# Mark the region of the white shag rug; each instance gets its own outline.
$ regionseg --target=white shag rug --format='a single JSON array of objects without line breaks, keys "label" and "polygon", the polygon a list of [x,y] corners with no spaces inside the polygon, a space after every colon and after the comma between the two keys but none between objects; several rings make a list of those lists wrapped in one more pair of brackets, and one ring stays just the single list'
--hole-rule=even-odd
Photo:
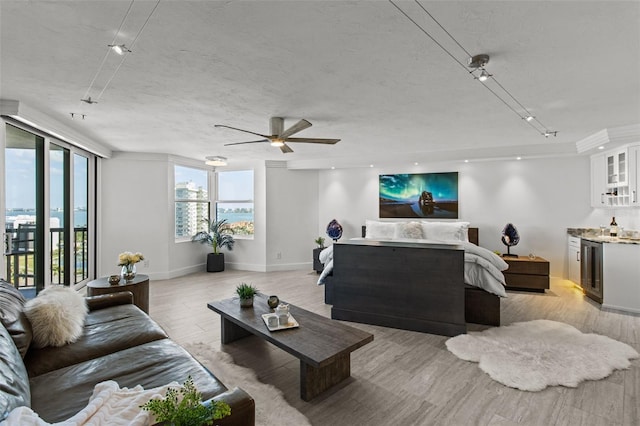
[{"label": "white shag rug", "polygon": [[311,425],[308,419],[286,401],[281,391],[274,386],[260,382],[252,370],[234,364],[231,356],[204,343],[186,344],[185,349],[215,375],[227,388],[240,387],[250,395],[255,401],[255,426],[269,426],[273,425],[286,426],[302,426]]},{"label": "white shag rug", "polygon": [[575,387],[584,380],[599,380],[609,376],[615,369],[627,369],[630,365],[630,359],[638,358],[639,354],[635,349],[628,345],[605,336],[594,334],[585,334],[568,324],[547,320],[534,320],[457,336],[446,341],[447,349],[461,359],[480,363],[479,367],[493,379],[507,386],[527,391],[540,391],[549,386],[561,385],[568,387]]}]

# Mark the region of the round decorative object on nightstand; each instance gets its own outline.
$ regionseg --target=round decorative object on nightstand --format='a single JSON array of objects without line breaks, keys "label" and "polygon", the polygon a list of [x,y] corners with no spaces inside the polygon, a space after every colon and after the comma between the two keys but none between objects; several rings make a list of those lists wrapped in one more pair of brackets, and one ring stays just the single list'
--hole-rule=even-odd
[{"label": "round decorative object on nightstand", "polygon": [[120,275],[111,275],[110,277],[109,275],[108,282],[112,285],[116,285],[120,283],[121,277]]}]

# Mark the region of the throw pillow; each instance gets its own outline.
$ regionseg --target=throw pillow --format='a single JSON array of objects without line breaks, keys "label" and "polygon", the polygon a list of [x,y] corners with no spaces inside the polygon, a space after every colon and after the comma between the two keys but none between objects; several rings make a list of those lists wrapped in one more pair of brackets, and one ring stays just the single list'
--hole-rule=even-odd
[{"label": "throw pillow", "polygon": [[469,222],[433,222],[423,221],[422,223],[423,232],[426,239],[440,241],[468,241],[468,232]]},{"label": "throw pillow", "polygon": [[73,289],[62,286],[53,286],[45,289],[34,299],[28,301],[25,305],[25,313],[32,326],[34,347],[41,348],[48,346],[56,347],[75,342],[81,337],[85,320],[88,310],[84,298]]},{"label": "throw pillow", "polygon": [[395,238],[416,239],[424,239],[422,225],[418,222],[400,222],[396,227],[396,231]]},{"label": "throw pillow", "polygon": [[365,238],[376,239],[391,239],[395,237],[396,227],[397,223],[393,222],[382,222],[378,221],[366,220],[365,224],[366,226],[366,234]]}]

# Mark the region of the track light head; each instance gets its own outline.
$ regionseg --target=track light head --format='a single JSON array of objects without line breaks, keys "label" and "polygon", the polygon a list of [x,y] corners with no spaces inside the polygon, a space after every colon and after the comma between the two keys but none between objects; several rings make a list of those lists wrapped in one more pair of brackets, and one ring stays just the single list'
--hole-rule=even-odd
[{"label": "track light head", "polygon": [[546,137],[544,138],[549,138],[547,137],[552,136],[556,137],[558,132],[556,131],[549,131],[547,130],[542,134]]},{"label": "track light head", "polygon": [[488,54],[479,54],[469,58],[467,66],[471,68],[477,69],[482,68],[488,63],[490,58]]},{"label": "track light head", "polygon": [[485,82],[490,76],[491,78],[491,74],[487,73],[486,70],[483,69],[480,75],[477,79],[481,82]]},{"label": "track light head", "polygon": [[227,158],[222,156],[207,156],[206,159],[205,164],[212,166],[226,166],[227,164]]},{"label": "track light head", "polygon": [[130,53],[132,51],[123,44],[120,45],[108,45],[113,51],[119,55],[122,55],[126,53]]}]

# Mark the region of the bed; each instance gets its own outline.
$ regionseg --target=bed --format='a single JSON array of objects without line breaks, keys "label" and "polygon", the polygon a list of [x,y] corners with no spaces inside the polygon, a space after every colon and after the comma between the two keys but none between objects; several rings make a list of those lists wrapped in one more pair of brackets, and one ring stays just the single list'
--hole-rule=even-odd
[{"label": "bed", "polygon": [[[379,227],[380,222],[367,221],[362,238],[336,243],[327,252],[333,251],[333,259],[326,261],[326,251],[322,253],[325,265],[332,268],[331,274],[324,270],[318,283],[325,283],[325,302],[333,305],[331,318],[451,336],[466,332],[466,322],[490,325],[500,325],[500,297],[505,297],[504,286],[504,277],[499,270],[509,267],[500,257],[478,246],[478,229],[469,227],[467,222],[446,223],[438,222],[419,223],[425,233],[405,233],[388,229],[383,232],[365,232]],[[408,222],[389,223],[381,222],[388,228],[393,226],[409,228]],[[479,272],[487,262],[495,264],[491,273]],[[453,233],[457,227],[463,227],[462,235]],[[491,284],[483,284],[482,280],[488,277]],[[485,254],[489,261],[477,254]],[[496,282],[501,287],[495,288]],[[419,226],[414,224],[414,230]]]}]

